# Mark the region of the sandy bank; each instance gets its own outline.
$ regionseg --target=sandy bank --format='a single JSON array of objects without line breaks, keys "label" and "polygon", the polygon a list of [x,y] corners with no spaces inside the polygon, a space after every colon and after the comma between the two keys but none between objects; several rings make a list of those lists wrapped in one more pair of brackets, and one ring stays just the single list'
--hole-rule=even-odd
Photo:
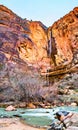
[{"label": "sandy bank", "polygon": [[35,128],[27,125],[21,122],[19,118],[0,118],[0,130],[46,130],[42,128]]}]

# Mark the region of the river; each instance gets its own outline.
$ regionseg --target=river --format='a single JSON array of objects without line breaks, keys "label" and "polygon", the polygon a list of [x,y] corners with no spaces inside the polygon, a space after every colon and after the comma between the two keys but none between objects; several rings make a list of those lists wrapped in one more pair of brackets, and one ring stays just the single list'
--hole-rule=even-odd
[{"label": "river", "polygon": [[53,122],[51,121],[54,121],[55,117],[55,113],[58,111],[62,111],[62,110],[66,111],[70,111],[76,113],[78,113],[78,107],[65,106],[63,107],[58,107],[50,109],[36,108],[38,109],[29,109],[19,108],[15,111],[5,111],[5,109],[4,108],[0,108],[0,116],[1,118],[6,117],[20,117],[20,118],[25,120],[23,121],[30,125],[40,127],[44,127],[49,125]]}]

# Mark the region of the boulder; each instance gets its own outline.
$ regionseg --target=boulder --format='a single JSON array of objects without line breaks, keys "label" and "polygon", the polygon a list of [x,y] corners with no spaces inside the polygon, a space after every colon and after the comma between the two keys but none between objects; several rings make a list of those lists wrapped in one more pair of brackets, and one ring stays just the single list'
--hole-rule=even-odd
[{"label": "boulder", "polygon": [[77,106],[77,103],[73,102],[72,104],[71,102],[71,106]]},{"label": "boulder", "polygon": [[9,111],[15,111],[17,109],[13,106],[11,105],[9,106],[4,110]]},{"label": "boulder", "polygon": [[27,106],[27,108],[34,109],[35,107],[36,106],[32,103],[29,103]]},{"label": "boulder", "polygon": [[62,130],[67,129],[70,125],[71,127],[72,122],[71,119],[73,115],[74,114],[66,111],[59,111],[56,113],[56,117],[57,121],[56,119],[50,126],[52,127],[48,130]]}]

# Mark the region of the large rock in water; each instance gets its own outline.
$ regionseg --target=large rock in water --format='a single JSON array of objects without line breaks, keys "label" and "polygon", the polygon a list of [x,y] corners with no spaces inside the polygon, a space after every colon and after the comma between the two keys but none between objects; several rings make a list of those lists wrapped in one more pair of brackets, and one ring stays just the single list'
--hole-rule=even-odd
[{"label": "large rock in water", "polygon": [[[78,43],[78,8],[76,8],[71,12],[56,22],[54,23],[52,27],[48,28],[39,21],[28,21],[27,19],[23,19],[18,16],[10,10],[4,6],[0,5],[0,102],[4,102],[13,101],[13,102],[18,101],[27,101],[27,102],[31,101],[35,101],[37,102],[42,100],[44,104],[47,101],[54,103],[58,98],[57,93],[58,89],[57,87],[57,83],[53,85],[50,85],[50,89],[47,85],[46,77],[42,78],[40,74],[43,72],[46,72],[48,68],[52,68],[54,70],[54,68],[57,74],[57,69],[59,70],[59,64],[63,65],[76,62],[77,64],[78,53],[77,55]],[[52,48],[50,48],[49,48],[48,43],[50,39],[52,42]],[[50,49],[51,49],[52,53],[50,57],[46,54],[49,53]],[[59,71],[59,75],[62,72],[60,71]],[[57,64],[56,69],[55,69],[55,64],[56,66]],[[51,34],[50,32],[52,32],[52,36]],[[49,36],[51,35],[52,37]],[[65,68],[66,70],[66,65]]]}]

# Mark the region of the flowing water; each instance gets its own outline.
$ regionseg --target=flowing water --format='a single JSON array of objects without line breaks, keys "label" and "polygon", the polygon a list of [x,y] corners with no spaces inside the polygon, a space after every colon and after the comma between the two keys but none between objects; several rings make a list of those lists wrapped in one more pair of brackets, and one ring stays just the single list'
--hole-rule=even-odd
[{"label": "flowing water", "polygon": [[50,125],[55,118],[55,114],[56,112],[64,110],[65,111],[71,111],[77,113],[78,113],[78,107],[69,107],[66,106],[62,107],[58,107],[51,109],[45,109],[41,108],[35,109],[23,109],[19,108],[15,111],[12,111],[8,112],[10,111],[5,111],[5,109],[4,108],[0,108],[0,116],[1,118],[6,117],[19,117],[23,119],[24,119],[24,121],[30,125],[37,126],[41,126],[41,127]]}]

